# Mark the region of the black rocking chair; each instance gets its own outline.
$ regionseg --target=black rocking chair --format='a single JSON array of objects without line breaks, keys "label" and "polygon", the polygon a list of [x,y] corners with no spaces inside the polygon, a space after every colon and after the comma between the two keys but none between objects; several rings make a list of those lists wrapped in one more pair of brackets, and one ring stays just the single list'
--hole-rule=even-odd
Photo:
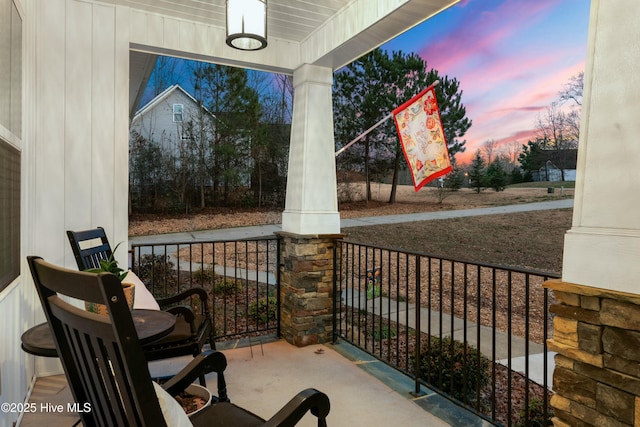
[{"label": "black rocking chair", "polygon": [[[268,421],[230,403],[227,397],[224,375],[227,360],[222,353],[210,350],[199,355],[183,370],[160,387],[152,383],[143,349],[138,339],[120,281],[111,273],[94,274],[70,270],[50,264],[38,257],[27,257],[30,269],[49,324],[53,332],[55,344],[75,401],[83,408],[90,407],[89,411],[78,413],[84,426],[166,426],[167,422],[159,401],[166,395],[175,396],[202,374],[216,372],[218,395],[213,404],[186,421],[198,426],[294,426],[308,411],[317,417],[319,427],[325,427],[330,407],[328,396],[314,389],[307,389],[299,393]],[[107,305],[108,317],[79,309],[65,301],[61,295]]]},{"label": "black rocking chair", "polygon": [[[174,296],[156,300],[160,308],[178,316],[175,329],[163,339],[144,346],[145,355],[148,361],[170,358],[178,356],[191,355],[196,356],[201,353],[205,342],[209,340],[211,348],[215,350],[214,330],[208,302],[208,293],[203,289],[196,286]],[[78,267],[80,271],[99,268],[101,260],[108,260],[113,254],[104,229],[99,227],[95,229],[80,231],[67,231],[67,235],[75,257]],[[201,308],[201,313],[195,313],[189,305],[176,305],[193,297],[198,297]],[[204,386],[204,379],[201,380]]]}]

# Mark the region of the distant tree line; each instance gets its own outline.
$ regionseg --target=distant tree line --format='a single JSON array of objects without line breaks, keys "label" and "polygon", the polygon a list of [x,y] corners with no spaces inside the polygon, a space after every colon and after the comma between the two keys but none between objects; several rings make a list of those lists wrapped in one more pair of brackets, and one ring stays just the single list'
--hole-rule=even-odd
[{"label": "distant tree line", "polygon": [[[184,123],[183,137],[175,149],[166,149],[162,141],[148,140],[142,135],[132,132],[130,139],[130,212],[187,212],[210,207],[284,207],[293,90],[290,77],[257,73],[235,68],[191,62],[189,70],[194,96],[216,118],[210,123],[202,114]],[[365,130],[385,115],[437,80],[436,92],[446,138],[456,173],[446,176],[447,186],[460,187],[464,181],[463,171],[455,165],[455,153],[465,151],[463,136],[471,125],[461,100],[462,92],[456,79],[440,75],[415,54],[390,53],[377,49],[334,74],[334,123],[336,143],[338,148]],[[367,180],[367,197],[371,198],[370,181],[392,176],[393,190],[389,201],[394,203],[399,171],[406,167],[393,120],[389,121],[348,150],[338,160],[338,169],[363,174]],[[174,58],[160,57],[151,79],[155,96],[175,82],[176,74],[184,75],[185,64]]]},{"label": "distant tree line", "polygon": [[[561,180],[565,180],[564,165],[577,155],[575,151],[578,145],[583,86],[583,72],[571,77],[559,95],[558,100],[545,109],[536,119],[536,138],[521,146],[516,140],[499,147],[495,140],[485,141],[481,148],[475,152],[471,163],[466,170],[467,184],[478,192],[488,187],[501,192],[507,185],[532,181],[550,158],[553,158],[561,173]],[[569,103],[568,108],[560,109],[562,103]]]},{"label": "distant tree line", "polygon": [[[184,137],[176,149],[165,149],[162,143],[132,132],[130,140],[130,212],[190,212],[211,207],[263,207],[280,208],[284,207],[293,91],[291,77],[252,72],[242,69],[202,63],[190,63],[189,74],[194,98],[215,117],[210,123],[203,114],[184,123]],[[417,55],[376,49],[335,73],[333,90],[334,126],[337,149],[359,135],[397,107],[436,81],[441,82],[435,89],[454,171],[433,186],[454,191],[464,185],[501,190],[509,183],[526,179],[528,169],[536,166],[530,154],[532,150],[567,147],[576,139],[570,125],[575,124],[575,116],[567,117],[554,104],[539,120],[540,141],[529,142],[522,150],[515,141],[498,149],[494,140],[487,141],[474,157],[474,163],[466,168],[455,164],[455,153],[466,151],[464,136],[471,124],[462,101],[462,91],[457,79],[439,75],[437,70],[427,68],[426,62]],[[365,176],[368,200],[372,199],[370,182],[390,178],[392,186],[389,202],[394,203],[399,172],[407,168],[392,119],[388,121],[347,150],[337,160],[338,171]],[[157,95],[175,81],[177,59],[161,57],[151,79]],[[574,87],[566,90],[560,101],[579,100]]]}]

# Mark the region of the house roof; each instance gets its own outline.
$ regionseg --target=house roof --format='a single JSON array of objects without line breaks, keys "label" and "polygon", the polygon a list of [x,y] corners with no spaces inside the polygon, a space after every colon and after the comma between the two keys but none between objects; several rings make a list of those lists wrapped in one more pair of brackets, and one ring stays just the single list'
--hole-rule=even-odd
[{"label": "house roof", "polygon": [[[197,106],[200,106],[200,103],[190,94],[183,88],[178,84],[174,84],[166,89],[155,97],[145,105],[138,110],[135,114],[132,120],[132,123],[137,120],[143,115],[147,112],[151,110],[164,101],[174,92],[179,91],[181,92]],[[215,115],[209,111],[206,107],[202,106],[201,108],[208,113],[213,116]]]},{"label": "house roof", "polygon": [[544,150],[540,153],[542,154],[544,163],[549,161],[559,169],[576,169],[577,165],[577,149],[564,149],[560,150]]}]

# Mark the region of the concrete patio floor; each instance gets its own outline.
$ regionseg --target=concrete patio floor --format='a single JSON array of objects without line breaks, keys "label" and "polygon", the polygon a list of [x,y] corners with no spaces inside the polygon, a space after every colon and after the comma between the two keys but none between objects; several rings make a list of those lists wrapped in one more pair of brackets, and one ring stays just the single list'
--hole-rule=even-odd
[{"label": "concrete patio floor", "polygon": [[[229,396],[233,402],[267,419],[299,391],[310,386],[326,393],[331,400],[331,411],[327,420],[329,426],[386,426],[401,425],[405,427],[418,426],[480,426],[489,424],[424,387],[418,397],[412,396],[413,382],[396,371],[348,344],[319,345],[297,348],[281,340],[274,341],[262,344],[254,338],[251,346],[238,346],[235,342],[221,349],[229,361],[225,375]],[[64,376],[39,377],[30,399],[32,403],[64,403],[72,401]],[[19,426],[70,426],[77,418],[72,414],[50,414],[38,412],[24,416]],[[158,376],[178,370],[187,360],[178,358],[171,361],[151,362],[150,369],[152,376]],[[302,420],[299,426],[316,426],[315,417],[309,415]],[[209,389],[215,390],[215,375],[206,376]]]}]

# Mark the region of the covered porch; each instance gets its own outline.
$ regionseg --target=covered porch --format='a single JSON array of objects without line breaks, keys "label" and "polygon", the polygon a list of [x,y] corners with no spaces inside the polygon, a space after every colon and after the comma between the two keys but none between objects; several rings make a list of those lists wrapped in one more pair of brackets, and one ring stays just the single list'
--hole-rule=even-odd
[{"label": "covered porch", "polygon": [[[332,72],[452,4],[457,0],[365,0],[271,1],[269,47],[259,52],[239,52],[224,44],[224,1],[216,0],[203,11],[201,2],[189,0],[169,2],[114,0],[2,0],[2,17],[11,16],[11,25],[0,27],[8,43],[11,77],[0,89],[10,102],[0,124],[0,138],[19,153],[19,196],[10,202],[20,204],[19,233],[15,233],[20,255],[19,271],[0,292],[0,322],[4,326],[0,351],[0,401],[12,403],[24,402],[36,379],[61,372],[58,362],[30,356],[20,350],[20,333],[44,320],[24,257],[36,254],[57,265],[75,266],[64,232],[69,229],[87,229],[99,224],[112,231],[114,242],[127,241],[128,131],[131,108],[144,85],[145,55],[164,54],[293,75],[295,90],[286,201],[282,227],[296,247],[304,247],[319,236],[334,236],[340,233],[336,191],[331,91]],[[561,302],[554,310],[560,320],[551,346],[559,353],[553,387],[560,392],[553,402],[556,425],[640,425],[640,376],[633,364],[639,360],[636,343],[640,329],[637,324],[640,229],[637,162],[640,158],[638,104],[640,53],[628,44],[640,37],[640,5],[634,0],[592,0],[573,225],[566,237],[562,280],[550,284]],[[306,331],[289,330],[290,341],[305,347],[288,352],[313,361],[317,347],[328,341],[323,334],[310,339]],[[19,418],[17,413],[1,413],[0,426],[10,426]],[[302,286],[300,276],[290,275],[284,283],[292,289]],[[247,397],[260,399],[264,391],[254,387]],[[246,371],[228,377],[246,384]],[[389,392],[370,385],[379,398]]]}]

